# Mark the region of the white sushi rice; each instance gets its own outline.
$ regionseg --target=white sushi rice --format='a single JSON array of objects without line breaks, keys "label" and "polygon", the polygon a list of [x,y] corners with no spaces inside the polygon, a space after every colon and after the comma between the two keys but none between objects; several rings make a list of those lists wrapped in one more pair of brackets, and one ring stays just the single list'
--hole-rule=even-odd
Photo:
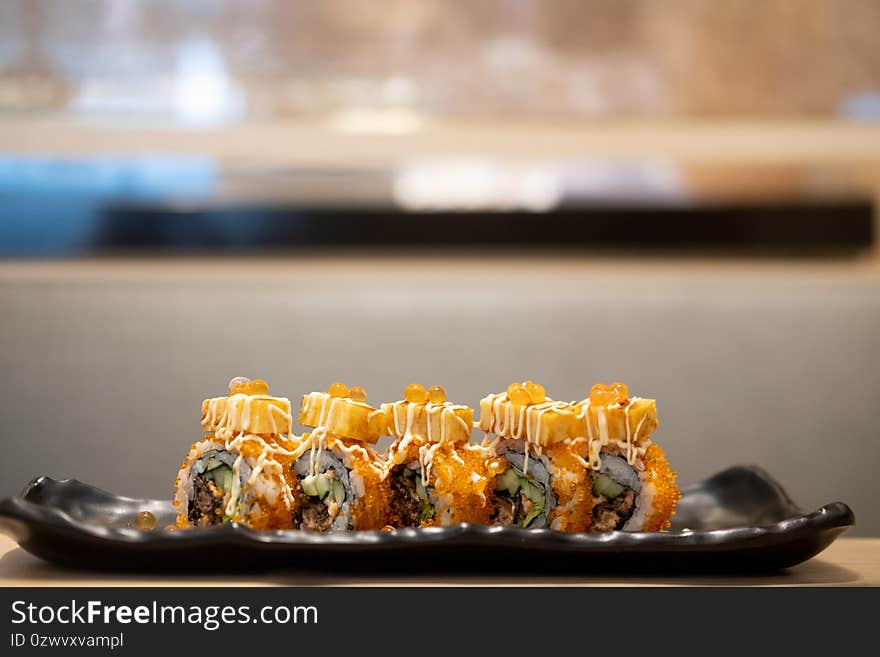
[{"label": "white sushi rice", "polygon": [[642,471],[638,473],[641,484],[641,489],[636,498],[635,504],[635,508],[630,518],[624,525],[622,531],[635,532],[642,531],[648,516],[651,512],[653,507],[653,502],[656,491],[654,484],[645,482],[646,473]]}]

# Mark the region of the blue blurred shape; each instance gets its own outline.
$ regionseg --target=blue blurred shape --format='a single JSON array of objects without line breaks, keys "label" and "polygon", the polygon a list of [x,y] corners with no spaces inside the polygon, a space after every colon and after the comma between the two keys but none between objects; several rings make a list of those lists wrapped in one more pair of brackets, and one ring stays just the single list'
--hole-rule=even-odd
[{"label": "blue blurred shape", "polygon": [[218,175],[216,163],[207,157],[169,157],[155,156],[140,158],[93,158],[85,159],[0,155],[0,195],[15,194],[66,194],[119,199],[161,199],[180,197],[205,197],[211,195],[216,187]]},{"label": "blue blurred shape", "polygon": [[873,121],[880,120],[880,89],[849,94],[842,99],[840,110],[840,114],[845,118],[852,120],[862,120]]},{"label": "blue blurred shape", "polygon": [[205,200],[213,196],[217,188],[219,175],[216,163],[209,158],[168,156],[132,157],[106,157],[86,159],[0,154],[0,257],[74,255],[90,248],[101,225],[103,209],[109,204],[123,202],[168,202]]}]

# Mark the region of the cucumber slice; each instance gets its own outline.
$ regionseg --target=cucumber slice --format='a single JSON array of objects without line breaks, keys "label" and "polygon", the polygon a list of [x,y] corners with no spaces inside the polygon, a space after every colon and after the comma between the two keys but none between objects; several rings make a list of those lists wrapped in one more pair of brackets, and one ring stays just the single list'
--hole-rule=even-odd
[{"label": "cucumber slice", "polygon": [[232,486],[233,473],[230,467],[221,463],[221,465],[203,473],[202,476],[204,480],[213,482],[215,485],[224,490],[231,490]]},{"label": "cucumber slice", "polygon": [[543,486],[529,481],[522,481],[520,491],[521,495],[528,498],[533,504],[533,508],[520,523],[522,527],[528,527],[533,520],[542,514],[546,505],[546,495]]},{"label": "cucumber slice", "polygon": [[323,499],[330,493],[331,487],[331,478],[325,474],[318,474],[315,478],[315,486],[319,499]]},{"label": "cucumber slice", "polygon": [[496,490],[502,491],[506,491],[512,495],[516,493],[520,489],[521,483],[521,477],[512,466],[496,477]]},{"label": "cucumber slice", "polygon": [[209,472],[219,467],[226,465],[223,461],[213,458],[208,460],[205,464],[204,472]]},{"label": "cucumber slice", "polygon": [[220,467],[211,472],[217,473],[214,480],[216,485],[217,485],[225,491],[228,491],[232,489],[233,481],[233,471],[228,467]]},{"label": "cucumber slice", "polygon": [[326,474],[308,475],[301,479],[300,483],[303,491],[307,496],[317,498],[321,501],[330,494],[332,486],[338,483],[341,487],[341,482],[338,482],[330,476]]},{"label": "cucumber slice", "polygon": [[345,490],[343,485],[341,481],[337,479],[334,479],[331,486],[332,490],[331,494],[336,503],[341,505],[345,500]]},{"label": "cucumber slice", "polygon": [[603,473],[598,473],[593,476],[592,489],[594,494],[602,496],[608,499],[613,499],[620,495],[625,490],[625,486],[621,485],[609,476]]},{"label": "cucumber slice", "polygon": [[303,491],[307,496],[314,497],[318,497],[318,491],[316,485],[316,476],[310,475],[303,478],[300,483]]},{"label": "cucumber slice", "polygon": [[545,500],[545,495],[543,487],[540,485],[527,480],[521,481],[520,488],[522,495],[527,497],[534,503],[543,505]]}]

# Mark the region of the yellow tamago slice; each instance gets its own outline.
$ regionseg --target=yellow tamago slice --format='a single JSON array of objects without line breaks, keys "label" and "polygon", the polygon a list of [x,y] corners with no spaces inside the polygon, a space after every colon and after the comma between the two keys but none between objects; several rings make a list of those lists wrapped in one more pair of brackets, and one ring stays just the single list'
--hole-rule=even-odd
[{"label": "yellow tamago slice", "polygon": [[323,427],[327,432],[343,437],[374,444],[383,432],[385,421],[384,413],[364,402],[356,401],[346,397],[331,397],[329,393],[313,392],[303,395],[299,417],[299,421],[302,425],[314,428]]},{"label": "yellow tamago slice", "polygon": [[659,426],[656,405],[656,400],[632,397],[622,406],[618,403],[598,407],[590,405],[588,399],[574,404],[580,418],[579,435],[601,440],[603,442],[623,442],[628,441],[639,442],[648,438]]},{"label": "yellow tamago slice", "polygon": [[480,418],[479,427],[483,432],[491,433],[504,438],[521,439],[535,445],[546,446],[579,436],[579,420],[577,410],[571,404],[550,399],[534,404],[516,404],[510,401],[506,392],[486,396],[480,403]]},{"label": "yellow tamago slice", "polygon": [[287,398],[257,395],[236,394],[226,398],[217,398],[205,400],[202,406],[202,425],[206,431],[227,432],[233,434],[245,433],[266,435],[279,434],[287,434],[291,431],[292,423],[290,402]]},{"label": "yellow tamago slice", "polygon": [[219,426],[221,420],[225,415],[226,409],[227,397],[218,397],[216,398],[206,399],[202,401],[201,426],[205,432],[216,432]]},{"label": "yellow tamago slice", "polygon": [[464,405],[456,405],[449,402],[437,403],[413,403],[402,400],[397,402],[382,404],[381,408],[384,413],[386,422],[385,433],[395,438],[401,438],[407,435],[416,436],[433,443],[448,442],[469,442],[473,421],[474,409]]}]

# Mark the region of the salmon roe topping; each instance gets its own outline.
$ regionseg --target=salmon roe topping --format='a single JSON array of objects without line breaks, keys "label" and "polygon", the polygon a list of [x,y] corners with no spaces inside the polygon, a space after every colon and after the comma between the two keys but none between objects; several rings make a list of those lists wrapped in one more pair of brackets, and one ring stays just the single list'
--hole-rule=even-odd
[{"label": "salmon roe topping", "polygon": [[546,399],[546,392],[543,386],[532,381],[529,380],[522,383],[529,396],[530,403],[534,404],[543,403]]},{"label": "salmon roe topping", "polygon": [[246,394],[247,386],[251,381],[246,377],[235,377],[229,381],[229,391],[230,395],[241,394]]},{"label": "salmon roe topping", "polygon": [[138,513],[134,521],[134,526],[138,529],[148,531],[154,530],[158,524],[154,514],[148,511],[143,511]]},{"label": "salmon roe topping", "polygon": [[367,398],[367,394],[364,388],[360,386],[353,386],[349,392],[349,396],[353,401],[360,402],[366,402]]},{"label": "salmon roe topping", "polygon": [[336,398],[344,398],[349,396],[349,388],[343,383],[339,382],[335,382],[329,387],[328,392],[331,397]]},{"label": "salmon roe topping", "polygon": [[512,383],[507,389],[507,395],[509,400],[513,403],[519,405],[526,405],[530,403],[531,398],[527,389],[522,383]]},{"label": "salmon roe topping", "polygon": [[624,383],[616,382],[610,385],[598,384],[594,385],[590,392],[589,398],[591,406],[605,406],[627,402],[629,393],[628,388]]},{"label": "salmon roe topping", "polygon": [[446,392],[443,387],[438,385],[433,385],[428,391],[428,402],[435,404],[440,404],[445,403],[446,399]]},{"label": "salmon roe topping", "polygon": [[412,383],[407,386],[404,391],[404,398],[409,403],[426,403],[428,400],[428,393],[422,384]]},{"label": "salmon roe topping", "polygon": [[249,395],[264,395],[268,394],[269,388],[268,384],[265,380],[259,379],[251,380],[246,377],[234,377],[229,384],[229,389],[230,395],[242,394]]}]

